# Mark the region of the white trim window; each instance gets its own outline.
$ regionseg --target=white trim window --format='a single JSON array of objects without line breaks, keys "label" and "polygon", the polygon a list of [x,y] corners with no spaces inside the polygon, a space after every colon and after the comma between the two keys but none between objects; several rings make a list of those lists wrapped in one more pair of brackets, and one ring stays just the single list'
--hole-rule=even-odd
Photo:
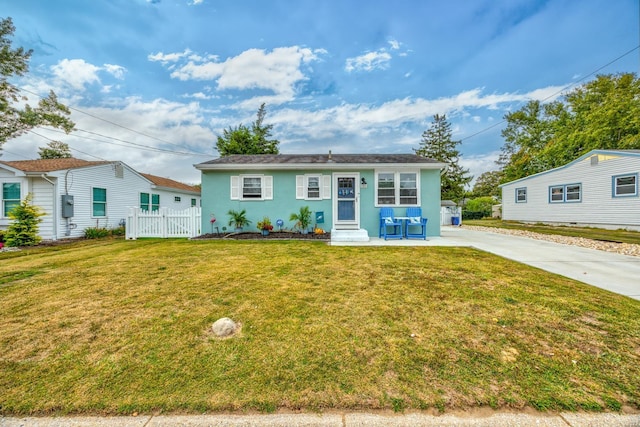
[{"label": "white trim window", "polygon": [[516,203],[526,203],[527,201],[527,190],[526,186],[521,188],[517,188],[515,189],[516,197]]},{"label": "white trim window", "polygon": [[549,188],[550,194],[550,200],[549,198],[550,203],[560,203],[564,202],[564,186],[553,186]]},{"label": "white trim window", "polygon": [[230,176],[230,198],[233,200],[273,200],[273,176],[255,175]]},{"label": "white trim window", "polygon": [[20,183],[8,182],[2,184],[2,217],[8,217],[9,212],[19,205],[21,201],[21,187]]},{"label": "white trim window", "polygon": [[140,193],[140,209],[146,211],[157,212],[160,208],[160,195],[158,194],[144,193]]},{"label": "white trim window", "polygon": [[549,203],[572,203],[581,202],[582,188],[581,184],[568,184],[566,185],[558,185],[549,187]]},{"label": "white trim window", "polygon": [[296,175],[296,199],[314,200],[331,199],[331,175],[323,175],[310,174],[306,175]]},{"label": "white trim window", "polygon": [[638,173],[634,174],[630,174],[614,176],[612,178],[612,197],[631,197],[638,196]]},{"label": "white trim window", "polygon": [[376,206],[413,206],[420,205],[419,176],[418,172],[410,172],[406,171],[402,172],[392,171],[376,171],[375,184],[376,182]]},{"label": "white trim window", "polygon": [[565,186],[565,202],[580,202],[581,200],[581,184],[573,184]]},{"label": "white trim window", "polygon": [[107,217],[107,189],[105,188],[92,187],[92,217]]}]

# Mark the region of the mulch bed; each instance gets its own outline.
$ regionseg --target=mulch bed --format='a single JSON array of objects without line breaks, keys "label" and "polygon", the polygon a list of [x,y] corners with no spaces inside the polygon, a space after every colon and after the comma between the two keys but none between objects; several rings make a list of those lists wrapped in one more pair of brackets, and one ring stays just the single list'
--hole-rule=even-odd
[{"label": "mulch bed", "polygon": [[260,232],[216,233],[208,233],[193,238],[194,240],[215,239],[249,240],[311,240],[330,241],[330,233],[316,234],[312,233],[302,234],[298,232],[284,231],[272,231],[267,236],[263,236]]}]

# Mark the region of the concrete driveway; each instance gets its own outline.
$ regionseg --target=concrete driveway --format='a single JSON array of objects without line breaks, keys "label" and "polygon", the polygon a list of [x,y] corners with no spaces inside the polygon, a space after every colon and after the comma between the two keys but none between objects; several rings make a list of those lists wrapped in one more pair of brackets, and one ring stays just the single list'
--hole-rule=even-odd
[{"label": "concrete driveway", "polygon": [[446,227],[442,228],[440,238],[430,238],[426,241],[418,240],[384,240],[372,237],[370,242],[356,243],[362,245],[428,246],[469,246],[529,265],[623,295],[640,300],[640,257],[628,256],[592,249],[515,236],[466,229],[462,227]]}]

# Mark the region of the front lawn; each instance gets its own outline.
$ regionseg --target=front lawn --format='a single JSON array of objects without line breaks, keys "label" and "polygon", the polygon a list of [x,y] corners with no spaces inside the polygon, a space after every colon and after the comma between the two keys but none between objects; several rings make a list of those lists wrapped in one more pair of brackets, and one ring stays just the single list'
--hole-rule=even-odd
[{"label": "front lawn", "polygon": [[[319,242],[142,240],[134,241],[103,240],[0,255],[0,414],[176,412],[354,409],[448,409],[473,407],[596,410],[640,409],[640,302],[469,248],[407,247],[331,247]],[[221,341],[208,332],[213,322],[224,315],[242,323],[240,335]]]}]

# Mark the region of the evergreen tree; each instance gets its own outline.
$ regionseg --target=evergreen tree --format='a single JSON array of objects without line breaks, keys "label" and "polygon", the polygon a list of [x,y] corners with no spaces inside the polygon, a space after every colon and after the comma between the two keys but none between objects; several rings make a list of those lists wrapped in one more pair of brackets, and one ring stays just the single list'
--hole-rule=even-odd
[{"label": "evergreen tree", "polygon": [[67,158],[71,158],[72,156],[69,145],[65,143],[58,141],[50,141],[46,147],[40,147],[38,151],[40,159],[50,159]]},{"label": "evergreen tree", "polygon": [[19,205],[9,212],[9,216],[13,221],[9,226],[5,233],[4,238],[8,246],[16,247],[21,246],[33,246],[40,242],[41,238],[38,234],[40,218],[46,214],[37,206],[31,204],[32,197],[30,193]]},{"label": "evergreen tree", "polygon": [[223,130],[223,136],[218,136],[217,141],[216,148],[221,157],[236,154],[279,154],[279,140],[270,140],[273,124],[264,125],[264,119],[266,115],[266,110],[264,102],[260,107],[257,113],[257,118],[250,127],[241,124],[234,128],[230,127]]},{"label": "evergreen tree", "polygon": [[458,202],[464,198],[465,192],[465,186],[471,181],[472,177],[467,169],[462,168],[459,164],[460,153],[456,147],[461,142],[452,140],[451,124],[447,121],[446,115],[440,115],[436,114],[433,118],[433,122],[429,128],[423,132],[420,148],[413,150],[417,155],[434,159],[446,164],[446,169],[441,175],[441,200],[451,200]]}]

